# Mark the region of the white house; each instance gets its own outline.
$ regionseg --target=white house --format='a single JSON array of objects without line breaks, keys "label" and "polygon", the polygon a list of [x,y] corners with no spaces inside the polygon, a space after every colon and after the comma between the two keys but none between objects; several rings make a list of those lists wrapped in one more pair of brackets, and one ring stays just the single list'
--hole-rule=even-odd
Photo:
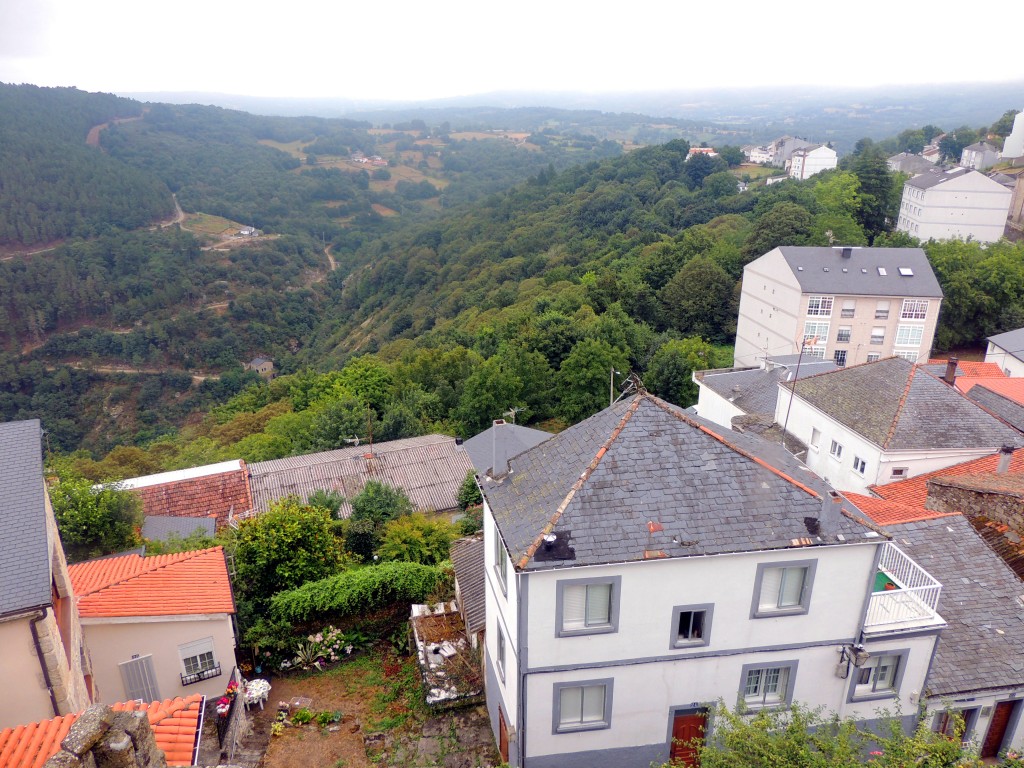
[{"label": "white house", "polygon": [[734,358],[734,366],[755,366],[767,356],[798,354],[803,343],[805,355],[832,360],[840,367],[896,355],[915,360],[926,360],[932,344],[943,293],[923,250],[916,248],[779,247],[746,265],[742,283]]},{"label": "white house", "polygon": [[897,225],[897,229],[922,240],[937,239],[969,239],[982,242],[995,242],[1003,236],[1012,196],[1012,190],[976,171],[959,167],[948,170],[937,169],[917,175],[905,183]]},{"label": "white house", "polygon": [[1001,154],[1003,158],[1014,158],[1024,156],[1024,111],[1017,113],[1014,119],[1013,127],[1010,134],[1004,139],[1003,149]]},{"label": "white house", "polygon": [[1024,377],[1024,327],[988,337],[985,361],[998,365],[1008,377]]},{"label": "white house", "polygon": [[804,180],[823,171],[837,168],[837,153],[829,147],[822,145],[813,145],[808,147],[795,150],[792,154],[788,163],[788,173],[790,177],[799,180]]},{"label": "white house", "polygon": [[743,151],[749,163],[760,164],[768,164],[772,162],[772,153],[767,145],[756,146],[754,145],[743,146]]},{"label": "white house", "polygon": [[719,699],[756,709],[800,702],[870,722],[880,707],[900,708],[910,726],[943,620],[936,609],[942,586],[911,561],[855,508],[777,446],[750,435],[728,432],[642,391],[512,459],[509,475],[483,479],[487,625],[485,648],[488,708],[503,760],[523,768],[584,767],[642,768],[674,758],[693,766],[693,753],[684,742],[714,731],[707,714]]},{"label": "white house", "polygon": [[1000,156],[999,150],[995,146],[983,141],[969,145],[962,150],[960,166],[979,171],[990,167],[998,161]]},{"label": "white house", "polygon": [[1023,445],[1021,435],[922,366],[895,357],[791,382],[781,382],[775,417],[788,433],[808,446],[806,466],[840,490],[865,493],[870,485],[892,482],[953,465],[995,452],[1004,445]]}]

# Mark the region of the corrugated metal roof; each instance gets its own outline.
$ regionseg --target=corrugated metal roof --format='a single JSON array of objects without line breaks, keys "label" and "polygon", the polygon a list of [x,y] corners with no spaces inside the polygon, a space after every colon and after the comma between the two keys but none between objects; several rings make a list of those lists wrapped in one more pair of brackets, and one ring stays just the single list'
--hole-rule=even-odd
[{"label": "corrugated metal roof", "polygon": [[[292,495],[305,499],[317,490],[333,490],[350,499],[359,493],[369,480],[376,480],[405,491],[417,511],[448,511],[458,507],[457,492],[466,475],[474,467],[467,453],[452,437],[441,435],[429,435],[419,437],[373,444],[371,458],[367,458],[371,446],[359,446],[256,463],[248,465],[254,512],[266,512],[271,502]],[[347,502],[338,513],[346,518],[351,510]]]}]

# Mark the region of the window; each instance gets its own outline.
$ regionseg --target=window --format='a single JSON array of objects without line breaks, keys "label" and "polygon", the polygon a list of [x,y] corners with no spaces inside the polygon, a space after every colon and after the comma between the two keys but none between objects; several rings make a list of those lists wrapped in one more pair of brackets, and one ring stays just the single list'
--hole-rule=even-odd
[{"label": "window", "polygon": [[214,656],[214,642],[212,636],[179,646],[179,655],[182,661],[182,669],[181,680],[183,686],[219,676],[222,671]]},{"label": "window", "polygon": [[500,533],[496,523],[494,524],[494,540],[495,544],[494,551],[495,562],[494,567],[503,594],[507,594],[507,555],[501,539]]},{"label": "window", "polygon": [[894,356],[902,358],[912,362],[916,363],[918,358],[918,354],[916,351],[894,350]]},{"label": "window", "polygon": [[900,318],[906,320],[925,320],[928,308],[928,301],[924,300],[904,299],[902,304]]},{"label": "window", "polygon": [[713,611],[713,604],[678,606],[673,608],[670,648],[678,648],[700,646],[708,646],[710,639],[711,622]]},{"label": "window", "polygon": [[818,317],[830,317],[832,313],[833,301],[833,297],[829,296],[809,296],[808,303],[807,315]]},{"label": "window", "polygon": [[877,655],[872,655],[862,667],[852,669],[852,678],[849,700],[877,699],[895,696],[898,692],[909,649],[903,649],[898,651],[889,650]]},{"label": "window", "polygon": [[908,468],[904,467],[894,467],[891,471],[891,477],[894,479],[901,479],[907,477]]},{"label": "window", "polygon": [[840,461],[842,456],[843,450],[843,445],[832,439],[829,452],[832,457]]},{"label": "window", "polygon": [[820,443],[820,439],[821,435],[820,430],[812,427],[812,431],[810,440],[810,444],[812,448],[818,449]]},{"label": "window", "polygon": [[613,632],[617,631],[618,611],[618,596],[621,585],[621,576],[604,579],[583,579],[560,581],[557,585],[556,615],[557,636],[565,636]]},{"label": "window", "polygon": [[851,339],[852,328],[849,326],[840,326],[837,333],[836,342],[839,343],[849,343]]},{"label": "window", "polygon": [[890,306],[890,301],[879,301],[877,303],[874,318],[877,320],[881,320],[888,319]]},{"label": "window", "polygon": [[844,300],[841,312],[841,318],[853,318],[855,315],[855,308],[856,304],[855,300]]},{"label": "window", "polygon": [[858,456],[854,456],[853,468],[859,475],[864,475],[866,470],[866,461]]},{"label": "window", "polygon": [[885,329],[884,327],[873,327],[871,333],[870,344],[875,345],[880,345],[884,343]]},{"label": "window", "polygon": [[558,733],[609,728],[610,724],[613,679],[604,679],[567,683],[555,683],[554,690],[553,732]]},{"label": "window", "polygon": [[880,359],[880,353],[869,353],[867,356],[867,362],[874,362]]},{"label": "window", "polygon": [[742,669],[741,688],[740,693],[744,702],[748,707],[757,708],[790,704],[792,700],[792,690],[797,667],[797,661],[789,661],[770,666],[744,665]]},{"label": "window", "polygon": [[834,363],[839,367],[845,367],[847,359],[847,350],[836,350],[834,353]]},{"label": "window", "polygon": [[897,346],[912,346],[919,347],[922,343],[924,327],[917,325],[900,325],[897,329],[896,338],[895,342]]},{"label": "window", "polygon": [[501,681],[505,682],[506,647],[505,637],[500,625],[497,628],[497,636],[496,665]]},{"label": "window", "polygon": [[808,609],[816,564],[816,560],[806,560],[787,563],[764,563],[758,565],[751,618],[760,618],[783,614],[793,614],[806,613]]}]

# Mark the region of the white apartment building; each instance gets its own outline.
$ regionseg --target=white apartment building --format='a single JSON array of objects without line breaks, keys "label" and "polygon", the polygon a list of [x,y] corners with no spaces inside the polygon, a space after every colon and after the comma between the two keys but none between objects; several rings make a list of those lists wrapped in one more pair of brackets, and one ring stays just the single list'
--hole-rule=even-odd
[{"label": "white apartment building", "polygon": [[1012,190],[976,171],[960,167],[947,170],[936,169],[914,177],[905,183],[897,225],[897,229],[921,240],[967,239],[982,242],[995,242],[1003,236],[1012,196]]},{"label": "white apartment building", "polygon": [[837,153],[829,147],[822,145],[812,145],[812,146],[799,149],[793,152],[788,163],[788,171],[790,178],[801,180],[807,179],[814,175],[823,171],[837,168]]},{"label": "white apartment building", "polygon": [[737,326],[734,366],[757,367],[765,357],[800,353],[821,359],[831,359],[841,367],[896,355],[914,361],[927,359],[933,340],[943,294],[924,251],[919,248],[868,248],[779,246],[745,266]]}]

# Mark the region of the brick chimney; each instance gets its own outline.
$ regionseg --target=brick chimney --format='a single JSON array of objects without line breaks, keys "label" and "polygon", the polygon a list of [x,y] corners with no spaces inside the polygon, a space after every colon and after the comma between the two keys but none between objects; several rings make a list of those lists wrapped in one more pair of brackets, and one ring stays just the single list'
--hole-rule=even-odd
[{"label": "brick chimney", "polygon": [[942,379],[951,386],[955,385],[956,372],[958,365],[958,357],[950,357],[947,362],[946,371]]}]

